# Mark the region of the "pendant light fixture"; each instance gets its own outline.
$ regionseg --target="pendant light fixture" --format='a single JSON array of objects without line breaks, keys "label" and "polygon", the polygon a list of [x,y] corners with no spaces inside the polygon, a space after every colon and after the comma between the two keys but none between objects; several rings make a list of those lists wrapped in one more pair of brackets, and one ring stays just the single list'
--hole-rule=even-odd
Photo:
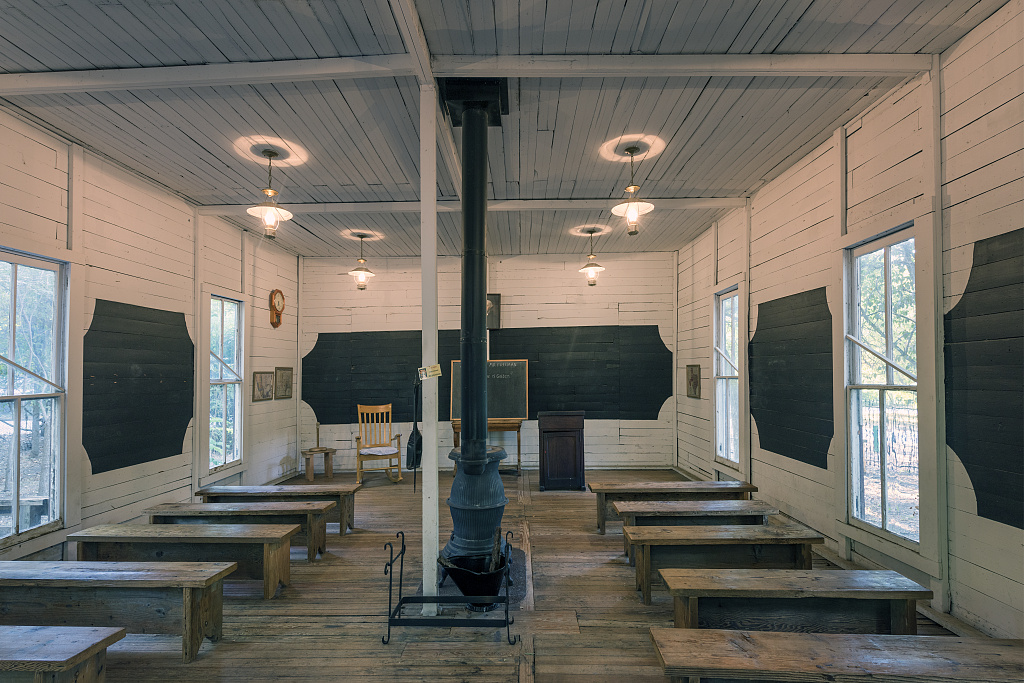
[{"label": "pendant light fixture", "polygon": [[355,235],[360,239],[360,254],[358,260],[359,265],[347,274],[353,276],[358,290],[366,290],[369,279],[376,275],[361,264],[365,264],[366,260],[363,256],[363,239],[368,236],[364,233],[360,233]]},{"label": "pendant light fixture", "polygon": [[640,187],[635,184],[634,173],[634,155],[641,150],[636,146],[631,146],[622,150],[630,157],[630,185],[625,189],[629,196],[626,201],[615,206],[611,210],[614,215],[625,217],[627,225],[627,235],[634,236],[639,233],[638,224],[639,216],[648,213],[654,209],[654,205],[648,202],[639,201],[636,195]]},{"label": "pendant light fixture", "polygon": [[600,228],[591,227],[582,230],[590,235],[590,253],[588,256],[588,262],[578,271],[586,274],[588,286],[596,286],[597,283],[598,273],[606,269],[595,261],[596,256],[593,247],[593,237],[595,233],[600,231]]},{"label": "pendant light fixture", "polygon": [[270,239],[274,239],[278,228],[281,222],[289,220],[293,217],[292,213],[278,206],[274,198],[278,195],[277,191],[272,189],[272,162],[279,154],[270,148],[262,150],[262,155],[268,159],[268,187],[262,190],[267,200],[247,209],[247,213],[260,219],[265,231],[265,236]]}]

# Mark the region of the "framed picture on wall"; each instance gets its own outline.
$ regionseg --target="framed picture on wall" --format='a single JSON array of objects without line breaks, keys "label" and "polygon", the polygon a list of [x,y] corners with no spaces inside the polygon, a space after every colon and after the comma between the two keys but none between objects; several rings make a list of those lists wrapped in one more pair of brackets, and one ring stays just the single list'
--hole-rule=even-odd
[{"label": "framed picture on wall", "polygon": [[500,309],[501,295],[496,293],[488,293],[486,296],[486,315],[485,319],[486,329],[500,329]]},{"label": "framed picture on wall", "polygon": [[273,400],[275,391],[275,372],[269,371],[253,371],[252,396],[252,402]]},{"label": "framed picture on wall", "polygon": [[293,367],[275,367],[274,396],[275,399],[288,399],[292,398],[293,376]]},{"label": "framed picture on wall", "polygon": [[686,396],[692,398],[701,398],[700,364],[686,365]]}]

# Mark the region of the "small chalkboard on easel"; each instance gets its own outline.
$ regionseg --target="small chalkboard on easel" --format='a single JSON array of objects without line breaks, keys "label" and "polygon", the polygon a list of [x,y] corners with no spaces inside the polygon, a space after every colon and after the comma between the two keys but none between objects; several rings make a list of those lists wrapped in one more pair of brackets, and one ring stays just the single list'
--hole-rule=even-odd
[{"label": "small chalkboard on easel", "polygon": [[[500,418],[528,419],[528,359],[514,359],[512,360],[488,360],[487,398],[489,419]],[[450,418],[454,420],[461,419],[461,361],[452,361]]]}]

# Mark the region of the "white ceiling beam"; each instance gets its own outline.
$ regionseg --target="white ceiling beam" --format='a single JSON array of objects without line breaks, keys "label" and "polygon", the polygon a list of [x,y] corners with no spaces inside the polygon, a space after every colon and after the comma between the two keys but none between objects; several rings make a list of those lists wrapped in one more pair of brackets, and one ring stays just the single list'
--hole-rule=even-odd
[{"label": "white ceiling beam", "polygon": [[911,75],[926,71],[931,68],[931,56],[926,54],[773,54],[665,55],[514,55],[492,56],[464,55],[434,55],[432,66],[436,77],[580,77],[715,76],[893,76]]},{"label": "white ceiling beam", "polygon": [[[346,202],[285,204],[281,206],[296,214],[341,214],[404,213],[417,212],[421,209],[419,201],[399,201],[395,202]],[[496,200],[488,202],[488,211],[501,212],[575,210],[610,210],[612,206],[621,203],[621,199],[521,199],[517,200]],[[644,201],[654,203],[657,210],[680,210],[738,208],[745,206],[745,198],[645,198]],[[225,204],[202,206],[198,208],[199,215],[232,216],[244,216],[251,204],[237,205]],[[456,199],[437,200],[437,212],[455,212],[461,210],[461,202]]]},{"label": "white ceiling beam", "polygon": [[418,71],[416,60],[408,54],[393,55],[199,65],[5,74],[0,75],[0,96],[6,96],[188,87],[257,84],[337,79],[359,79],[417,75]]},{"label": "white ceiling beam", "polygon": [[[431,69],[431,56],[416,6],[414,0],[388,0],[405,46],[417,68],[417,77],[421,85],[435,85],[435,76]],[[461,163],[451,128],[446,121],[439,101],[436,116],[436,131],[442,159],[452,178],[456,194],[461,195],[462,175]]]}]

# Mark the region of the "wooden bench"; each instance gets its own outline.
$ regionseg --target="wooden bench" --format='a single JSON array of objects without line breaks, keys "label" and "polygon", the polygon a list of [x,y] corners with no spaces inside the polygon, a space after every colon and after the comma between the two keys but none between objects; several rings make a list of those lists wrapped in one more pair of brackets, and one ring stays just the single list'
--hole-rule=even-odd
[{"label": "wooden bench", "polygon": [[279,502],[195,503],[166,503],[144,510],[143,514],[149,515],[151,524],[300,524],[301,533],[292,538],[293,543],[303,539],[307,547],[307,560],[313,563],[318,553],[326,553],[326,520],[328,512],[338,506],[335,501],[284,501]]},{"label": "wooden bench", "polygon": [[651,628],[651,636],[664,671],[675,683],[685,681],[687,677],[698,677],[706,683],[714,681],[783,681],[864,683],[937,683],[948,682],[1019,683],[1024,677],[1024,642],[1017,640],[976,639],[939,636],[856,634],[816,634],[700,629]]},{"label": "wooden bench", "polygon": [[[765,524],[768,517],[779,514],[779,510],[763,501],[743,500],[705,500],[703,501],[613,501],[612,508],[623,521],[623,526],[679,526],[702,525]],[[629,556],[630,564],[634,564],[635,558],[631,547],[624,538],[624,552]]]},{"label": "wooden bench", "polygon": [[195,495],[201,497],[202,502],[261,502],[311,500],[331,500],[338,504],[337,511],[329,516],[328,521],[339,521],[339,533],[344,536],[347,529],[354,529],[354,494],[361,488],[361,484],[337,484],[282,485],[268,486],[209,486],[196,491]]},{"label": "wooden bench", "polygon": [[884,633],[913,635],[917,633],[916,600],[932,598],[932,591],[891,570],[876,570],[708,569],[660,569],[660,574],[674,600],[675,627],[680,628],[701,628],[842,633]]},{"label": "wooden bench", "polygon": [[757,491],[757,487],[746,482],[726,481],[675,481],[669,482],[589,483],[590,490],[597,495],[597,519],[598,533],[605,534],[606,520],[619,518],[611,506],[614,501],[671,500],[687,501],[700,500],[746,500],[750,498],[750,494]]},{"label": "wooden bench", "polygon": [[192,524],[113,524],[96,526],[68,535],[67,540],[78,543],[78,559],[84,561],[122,561],[237,562],[239,572],[234,578],[244,577],[263,580],[264,599],[273,599],[279,583],[287,586],[290,582],[290,538],[301,530],[298,525],[239,524],[196,525]]},{"label": "wooden bench", "polygon": [[754,568],[811,569],[811,545],[824,543],[823,536],[796,521],[761,525],[691,526],[664,527],[656,526],[624,527],[624,533],[635,547],[636,559],[636,586],[642,593],[644,604],[650,604],[653,571],[664,568]]},{"label": "wooden bench", "polygon": [[94,562],[0,561],[0,621],[9,624],[45,626],[93,626],[117,624],[131,633],[182,634],[182,658],[185,663],[195,660],[204,636],[215,642],[223,636],[223,579],[237,569],[235,562]]},{"label": "wooden bench", "polygon": [[0,626],[0,680],[10,682],[45,683],[101,683],[105,678],[105,664],[106,648],[126,635],[124,628],[105,627]]}]

